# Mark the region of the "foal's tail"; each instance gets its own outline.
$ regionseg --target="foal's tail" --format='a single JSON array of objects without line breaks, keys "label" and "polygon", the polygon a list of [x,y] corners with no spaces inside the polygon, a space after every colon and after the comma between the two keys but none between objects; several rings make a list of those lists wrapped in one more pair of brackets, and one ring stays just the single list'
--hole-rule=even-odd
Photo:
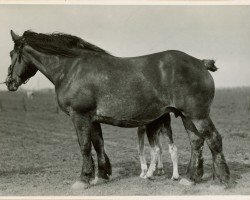
[{"label": "foal's tail", "polygon": [[215,63],[215,61],[213,60],[209,60],[205,59],[201,61],[203,62],[203,63],[207,69],[208,70],[213,72],[217,71],[218,68],[214,65]]}]

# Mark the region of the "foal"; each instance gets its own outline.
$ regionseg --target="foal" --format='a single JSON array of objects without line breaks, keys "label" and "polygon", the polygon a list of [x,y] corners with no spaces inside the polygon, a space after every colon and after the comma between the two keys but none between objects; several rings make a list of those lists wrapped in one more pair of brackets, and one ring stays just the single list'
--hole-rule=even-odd
[{"label": "foal", "polygon": [[[162,118],[159,123],[155,124],[153,124],[155,130],[150,129],[148,125],[139,127],[137,131],[138,137],[138,148],[141,166],[141,172],[140,177],[143,178],[152,178],[153,174],[156,169],[156,162],[157,164],[157,174],[160,175],[164,174],[162,159],[162,146],[160,140],[161,134],[168,138],[169,147],[169,151],[173,165],[173,174],[171,179],[174,180],[178,180],[179,178],[178,167],[178,159],[177,148],[174,144],[172,135],[171,122],[170,114],[165,114]],[[145,134],[147,134],[148,140],[151,147],[150,153],[151,155],[151,160],[149,168],[147,168],[147,165],[144,152],[144,142]]]}]

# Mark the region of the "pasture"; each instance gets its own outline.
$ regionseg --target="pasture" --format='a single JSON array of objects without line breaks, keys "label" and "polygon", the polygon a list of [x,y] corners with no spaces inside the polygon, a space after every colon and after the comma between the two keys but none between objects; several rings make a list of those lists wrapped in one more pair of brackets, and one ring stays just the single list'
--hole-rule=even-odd
[{"label": "pasture", "polygon": [[[194,186],[184,186],[175,181],[170,180],[172,173],[172,165],[166,141],[163,139],[163,155],[164,167],[166,174],[162,176],[156,176],[154,180],[146,180],[139,178],[140,170],[140,164],[137,151],[137,138],[136,129],[128,129],[110,126],[102,125],[106,151],[110,158],[113,169],[113,174],[110,182],[95,186],[83,191],[73,191],[69,189],[81,172],[81,157],[73,124],[68,117],[57,108],[53,90],[36,91],[33,99],[28,99],[23,91],[13,93],[4,91],[0,92],[0,192],[0,196],[31,195],[92,195],[96,196],[103,195],[221,195],[241,195],[250,194],[250,113],[250,88],[235,88],[233,89],[217,89],[211,112],[211,116],[218,130],[223,136],[224,151],[233,179],[237,181],[237,185],[233,188],[225,190],[212,182],[212,156],[206,144],[204,148],[205,171],[202,183]],[[180,175],[185,174],[186,166],[190,157],[190,147],[188,137],[185,131],[180,118],[175,118],[172,114],[172,125],[175,144],[178,148],[179,160],[179,169]],[[149,162],[149,147],[147,142],[146,154]]]}]

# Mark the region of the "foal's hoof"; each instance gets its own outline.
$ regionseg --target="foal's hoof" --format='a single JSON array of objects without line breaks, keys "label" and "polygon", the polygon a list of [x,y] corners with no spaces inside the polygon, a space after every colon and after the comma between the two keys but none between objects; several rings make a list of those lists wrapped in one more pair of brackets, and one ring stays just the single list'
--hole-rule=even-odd
[{"label": "foal's hoof", "polygon": [[76,181],[71,187],[71,189],[76,190],[82,190],[86,189],[90,187],[90,185],[91,184],[80,181]]},{"label": "foal's hoof", "polygon": [[163,168],[158,168],[157,171],[157,175],[160,176],[164,175],[165,174],[165,170],[164,172]]},{"label": "foal's hoof", "polygon": [[141,173],[139,177],[143,179],[144,179],[148,178],[146,176],[146,174],[143,174]]},{"label": "foal's hoof", "polygon": [[145,178],[152,180],[155,179],[153,175],[153,172],[149,172],[149,170],[145,176]]},{"label": "foal's hoof", "polygon": [[182,178],[179,183],[179,184],[187,186],[191,186],[195,185],[195,182],[190,180],[191,179]]},{"label": "foal's hoof", "polygon": [[180,177],[179,175],[175,175],[177,176],[173,176],[172,175],[171,180],[176,181],[177,181],[181,178]]},{"label": "foal's hoof", "polygon": [[147,177],[146,178],[147,170],[143,170],[140,175],[140,178],[146,179]]}]

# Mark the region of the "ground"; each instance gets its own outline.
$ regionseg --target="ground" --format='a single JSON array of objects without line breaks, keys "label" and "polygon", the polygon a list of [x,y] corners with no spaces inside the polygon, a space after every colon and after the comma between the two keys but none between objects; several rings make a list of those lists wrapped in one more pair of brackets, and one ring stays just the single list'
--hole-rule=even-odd
[{"label": "ground", "polygon": [[[139,179],[140,167],[137,150],[137,140],[136,129],[128,129],[105,125],[102,125],[106,151],[110,158],[113,169],[113,174],[110,182],[95,186],[82,191],[73,191],[69,189],[81,172],[81,157],[74,128],[69,118],[56,107],[54,93],[50,90],[36,92],[33,100],[27,98],[24,91],[12,93],[8,92],[0,92],[0,184],[0,196],[30,195],[153,195],[250,195],[250,148],[249,144],[250,138],[250,88],[236,88],[234,89],[218,89],[211,110],[211,116],[216,127],[223,137],[224,152],[233,178],[237,183],[234,188],[228,189],[212,184],[212,169],[211,153],[206,145],[204,149],[205,171],[202,183],[192,186],[184,186],[175,181],[170,180],[172,173],[172,165],[166,141],[163,141],[165,175],[157,177],[153,180]],[[174,139],[179,151],[179,167],[180,175],[184,175],[190,156],[190,147],[187,135],[179,118],[172,117],[172,124],[174,135]],[[149,149],[147,144],[146,152],[149,160]]]}]

